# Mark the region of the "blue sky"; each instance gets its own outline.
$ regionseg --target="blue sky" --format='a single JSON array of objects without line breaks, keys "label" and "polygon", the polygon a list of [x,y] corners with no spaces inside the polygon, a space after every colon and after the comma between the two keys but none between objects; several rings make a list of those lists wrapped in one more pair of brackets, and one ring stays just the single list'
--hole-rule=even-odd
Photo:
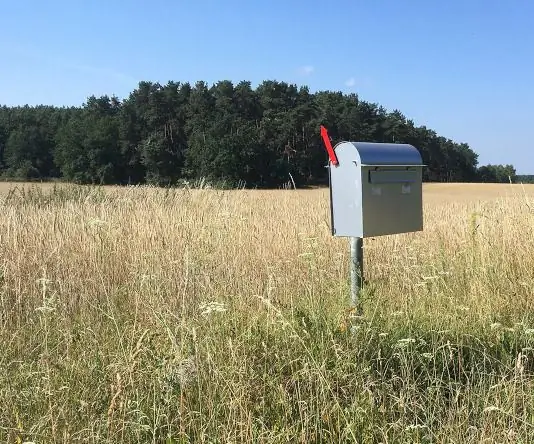
[{"label": "blue sky", "polygon": [[131,0],[127,2],[96,0],[0,0],[0,105],[32,104],[81,105],[89,95],[114,94],[123,99],[143,80],[165,82],[169,80],[184,81],[250,80],[254,86],[265,79],[276,79],[309,86],[312,91],[327,89],[358,93],[362,99],[379,103],[391,110],[397,108],[419,125],[425,125],[458,142],[466,142],[478,153],[480,163],[513,163],[519,173],[534,173],[534,141],[530,130],[534,120],[534,0],[452,0],[448,1],[398,0],[335,0],[328,2],[293,0],[246,1],[242,0]]}]

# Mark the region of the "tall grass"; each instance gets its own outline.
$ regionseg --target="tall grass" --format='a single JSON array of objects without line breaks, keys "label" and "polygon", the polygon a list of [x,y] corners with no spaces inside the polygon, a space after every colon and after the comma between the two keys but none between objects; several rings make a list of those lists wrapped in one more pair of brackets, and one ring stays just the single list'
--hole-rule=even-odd
[{"label": "tall grass", "polygon": [[364,317],[355,317],[349,308],[348,243],[330,236],[327,191],[164,190],[147,187],[116,189],[68,186],[20,189],[0,195],[0,442],[36,442],[272,443],[285,442],[431,443],[534,442],[534,216],[527,197],[517,192],[506,198],[442,203],[435,197],[425,203],[425,232],[364,240],[366,284],[362,297]]}]

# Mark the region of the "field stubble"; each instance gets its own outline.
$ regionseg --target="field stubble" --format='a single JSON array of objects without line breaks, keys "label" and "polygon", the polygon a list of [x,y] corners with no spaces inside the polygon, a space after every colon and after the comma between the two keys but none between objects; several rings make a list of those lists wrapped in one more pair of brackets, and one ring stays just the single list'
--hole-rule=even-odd
[{"label": "field stubble", "polygon": [[534,435],[534,188],[503,186],[425,185],[425,231],[364,241],[366,284],[362,298],[365,316],[355,319],[349,309],[348,242],[330,236],[327,191],[253,191],[169,190],[135,187],[122,189],[69,186],[15,188],[0,194],[0,438],[2,442],[280,442],[532,442]]}]

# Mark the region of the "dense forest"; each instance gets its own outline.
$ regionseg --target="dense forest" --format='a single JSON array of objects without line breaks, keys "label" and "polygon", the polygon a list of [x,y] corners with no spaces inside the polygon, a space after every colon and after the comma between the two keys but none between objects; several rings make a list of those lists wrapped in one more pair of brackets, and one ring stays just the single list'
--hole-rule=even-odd
[{"label": "dense forest", "polygon": [[320,125],[325,124],[334,143],[343,140],[409,143],[420,149],[425,165],[424,176],[425,181],[459,182],[466,181],[504,182],[517,180],[513,166],[489,165],[478,168],[478,155],[465,143],[457,143],[424,126],[417,126],[398,110],[389,112],[380,105],[360,100],[358,95],[327,91],[311,93],[308,88],[277,81],[265,81],[254,89],[249,82],[221,81],[210,86],[200,81],[195,84],[172,82],[165,84],[143,82],[124,100],[106,96],[98,97],[92,96],[80,107],[25,106],[21,107],[0,107],[0,174],[4,179],[13,178],[26,180],[59,178],[78,183],[167,185],[201,178],[215,182],[251,187],[280,187],[291,179],[299,186],[327,183],[327,155],[320,136]]},{"label": "dense forest", "polygon": [[516,182],[521,183],[530,183],[534,184],[534,175],[517,175],[516,178]]}]

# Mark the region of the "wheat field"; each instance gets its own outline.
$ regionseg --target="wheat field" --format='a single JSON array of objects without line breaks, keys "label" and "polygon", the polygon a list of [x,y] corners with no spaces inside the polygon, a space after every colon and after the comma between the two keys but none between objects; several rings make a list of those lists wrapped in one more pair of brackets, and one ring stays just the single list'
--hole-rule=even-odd
[{"label": "wheat field", "polygon": [[362,294],[363,316],[356,316],[350,308],[348,240],[330,235],[328,190],[224,191],[209,189],[175,189],[0,184],[0,442],[13,443],[288,443],[534,443],[534,186],[514,185],[424,184],[424,232],[364,239],[365,285]]}]

